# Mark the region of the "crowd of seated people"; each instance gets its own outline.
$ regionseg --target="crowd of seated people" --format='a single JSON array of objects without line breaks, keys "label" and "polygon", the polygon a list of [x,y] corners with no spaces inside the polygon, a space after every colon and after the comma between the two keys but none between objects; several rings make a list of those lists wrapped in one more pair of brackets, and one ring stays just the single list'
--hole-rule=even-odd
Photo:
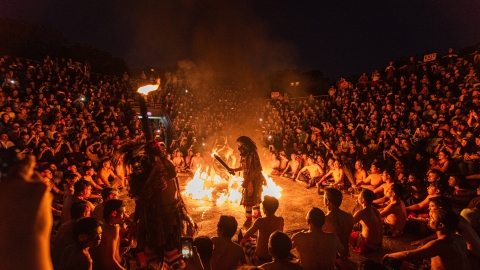
[{"label": "crowd of seated people", "polygon": [[[273,174],[290,177],[308,188],[315,187],[324,196],[328,211],[326,215],[315,207],[307,215],[308,232],[295,234],[293,247],[298,250],[304,269],[318,269],[320,264],[330,269],[336,257],[345,259],[349,247],[360,253],[374,251],[381,247],[383,237],[400,237],[404,233],[417,232],[428,233],[430,227],[438,237],[425,246],[429,255],[454,242],[466,249],[456,251],[472,263],[479,257],[477,250],[480,214],[477,195],[480,176],[480,97],[477,56],[460,58],[450,49],[445,58],[436,63],[423,63],[411,58],[405,67],[395,67],[391,62],[383,74],[375,70],[370,78],[364,73],[355,85],[342,78],[322,99],[312,96],[297,102],[286,95],[263,104],[258,114],[258,100],[253,99],[253,89],[206,87],[201,91],[176,90],[149,95],[149,103],[159,103],[170,117],[176,135],[167,148],[178,173],[213,164],[210,156],[211,150],[229,148],[229,138],[248,130],[258,130],[258,137],[272,153]],[[94,269],[125,269],[127,265],[122,253],[129,246],[128,229],[129,219],[124,202],[118,199],[118,193],[129,185],[109,162],[116,148],[126,141],[142,136],[142,125],[132,105],[135,87],[127,77],[102,76],[92,80],[89,66],[47,57],[41,63],[3,56],[0,60],[1,91],[0,96],[0,153],[3,157],[13,154],[20,158],[34,154],[43,179],[55,197],[50,209],[56,218],[51,258],[58,269],[72,269],[70,258],[93,261]],[[285,236],[278,232],[260,237],[260,255],[244,244],[248,237],[236,244],[229,242],[237,229],[236,222],[229,217],[220,217],[219,236],[214,243],[232,250],[231,255],[247,251],[250,262],[257,260],[264,263],[264,269],[275,269],[275,263],[296,269],[288,260],[289,254],[272,243],[283,243]],[[336,244],[337,250],[319,262],[310,251],[311,239],[320,239],[330,247]],[[339,212],[342,192],[357,193],[358,207],[352,215]],[[408,254],[389,254],[386,259],[418,259],[425,254],[420,252],[410,258]],[[212,252],[211,269],[226,269],[213,266],[220,250]],[[272,232],[271,228],[264,229],[260,223],[252,225],[254,230]],[[449,264],[441,255],[431,265]],[[275,210],[266,206],[267,217],[275,217]],[[99,231],[97,220],[104,220],[103,234]],[[342,230],[327,222],[340,222]],[[159,126],[160,134],[165,140],[164,127]],[[456,230],[463,239],[451,237]],[[284,230],[282,225],[274,230]],[[333,232],[335,237],[323,231]]]}]

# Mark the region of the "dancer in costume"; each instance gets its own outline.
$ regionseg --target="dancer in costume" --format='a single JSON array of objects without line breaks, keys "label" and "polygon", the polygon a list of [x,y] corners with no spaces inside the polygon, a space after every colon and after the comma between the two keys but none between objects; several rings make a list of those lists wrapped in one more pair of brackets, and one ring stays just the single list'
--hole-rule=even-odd
[{"label": "dancer in costume", "polygon": [[240,163],[240,167],[231,170],[232,172],[243,171],[242,198],[240,204],[244,206],[246,211],[246,221],[244,225],[246,227],[250,227],[252,220],[252,208],[256,217],[260,217],[261,216],[259,204],[261,203],[261,198],[263,187],[267,182],[262,173],[262,168],[257,150],[256,144],[248,137],[242,136],[237,139],[238,148],[241,158]]},{"label": "dancer in costume", "polygon": [[188,214],[180,193],[174,165],[167,157],[165,144],[154,141],[145,142],[139,140],[122,145],[118,150],[114,158],[116,163],[122,164],[129,180],[129,196],[135,200],[135,219],[138,228],[137,235],[138,248],[144,251],[147,261],[151,261],[156,264],[165,262],[167,269],[180,269],[184,264],[181,258],[181,236],[193,236],[197,229],[195,224]]}]

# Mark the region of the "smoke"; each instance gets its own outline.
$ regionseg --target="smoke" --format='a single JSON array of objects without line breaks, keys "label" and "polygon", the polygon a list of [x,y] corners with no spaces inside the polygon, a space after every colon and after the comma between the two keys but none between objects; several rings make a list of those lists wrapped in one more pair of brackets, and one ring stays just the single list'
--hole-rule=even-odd
[{"label": "smoke", "polygon": [[[227,82],[240,82],[250,81],[260,75],[273,70],[285,69],[295,64],[296,53],[294,47],[286,41],[269,38],[269,25],[256,14],[251,6],[251,1],[215,0],[196,1],[192,0],[181,0],[179,1],[155,1],[155,3],[139,3],[131,8],[130,23],[135,32],[132,43],[132,50],[128,53],[127,61],[131,63],[143,63],[144,65],[165,66],[181,65],[183,69],[204,71],[208,74],[195,74],[199,76],[205,75],[204,79]],[[187,65],[194,65],[193,69]]]}]

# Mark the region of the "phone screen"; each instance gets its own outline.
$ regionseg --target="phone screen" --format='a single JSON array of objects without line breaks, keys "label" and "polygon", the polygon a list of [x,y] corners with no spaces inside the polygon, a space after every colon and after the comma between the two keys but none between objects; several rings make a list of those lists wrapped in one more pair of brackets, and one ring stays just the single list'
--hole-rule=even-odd
[{"label": "phone screen", "polygon": [[191,237],[182,237],[181,239],[182,253],[182,257],[187,259],[191,259],[193,256],[193,238]]}]

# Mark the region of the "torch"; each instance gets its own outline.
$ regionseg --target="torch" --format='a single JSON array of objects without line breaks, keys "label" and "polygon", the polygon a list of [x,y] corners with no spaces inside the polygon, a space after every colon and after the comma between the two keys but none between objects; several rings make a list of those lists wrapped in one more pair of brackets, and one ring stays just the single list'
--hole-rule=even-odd
[{"label": "torch", "polygon": [[213,156],[227,171],[232,175],[234,175],[234,173],[232,169],[217,155],[215,154],[213,154]]},{"label": "torch", "polygon": [[152,91],[156,91],[159,87],[159,84],[155,85],[146,85],[142,87],[138,88],[137,93],[138,93],[140,98],[138,99],[140,108],[140,112],[142,119],[141,119],[144,132],[146,141],[148,142],[148,141],[152,140],[152,135],[150,126],[148,121],[147,108],[146,104],[145,97],[148,93]]}]

